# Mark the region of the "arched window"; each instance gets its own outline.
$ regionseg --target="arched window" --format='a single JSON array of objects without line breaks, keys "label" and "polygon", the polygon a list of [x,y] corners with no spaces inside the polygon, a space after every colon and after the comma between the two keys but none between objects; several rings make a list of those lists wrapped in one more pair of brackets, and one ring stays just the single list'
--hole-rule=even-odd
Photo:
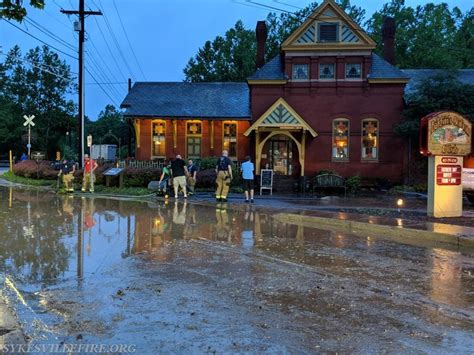
[{"label": "arched window", "polygon": [[165,121],[161,120],[152,121],[152,158],[162,158],[166,156],[166,143],[165,139],[166,125]]},{"label": "arched window", "polygon": [[333,133],[332,144],[332,161],[349,161],[349,139],[350,127],[348,119],[343,119],[339,118],[333,120],[332,129]]},{"label": "arched window", "polygon": [[374,119],[362,119],[361,140],[361,159],[364,161],[378,161],[378,153],[379,142],[378,129],[379,127],[378,120]]}]

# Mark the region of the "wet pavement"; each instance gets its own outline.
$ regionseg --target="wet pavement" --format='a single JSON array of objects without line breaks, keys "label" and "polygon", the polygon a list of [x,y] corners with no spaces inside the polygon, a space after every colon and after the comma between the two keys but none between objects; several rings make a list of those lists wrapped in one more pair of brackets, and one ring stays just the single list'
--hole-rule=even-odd
[{"label": "wet pavement", "polygon": [[191,202],[144,202],[85,197],[70,197],[37,191],[0,188],[0,271],[2,295],[16,311],[30,344],[108,344],[110,352],[118,352],[118,345],[133,346],[126,349],[142,354],[165,352],[390,352],[469,353],[474,346],[474,250],[448,245],[435,246],[431,243],[412,245],[385,239],[383,235],[361,235],[283,223],[275,218],[276,213],[290,209],[291,201],[276,210],[261,200],[255,206],[246,204],[216,204],[209,201]]}]

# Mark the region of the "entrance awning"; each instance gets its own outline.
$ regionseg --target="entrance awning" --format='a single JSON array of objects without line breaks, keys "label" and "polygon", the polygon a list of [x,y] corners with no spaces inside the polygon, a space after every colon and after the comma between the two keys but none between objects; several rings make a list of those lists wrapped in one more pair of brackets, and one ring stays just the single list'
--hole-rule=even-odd
[{"label": "entrance awning", "polygon": [[254,130],[264,129],[293,130],[299,130],[308,131],[314,138],[318,135],[314,130],[283,98],[279,98],[273,105],[250,126],[243,135],[248,136]]}]

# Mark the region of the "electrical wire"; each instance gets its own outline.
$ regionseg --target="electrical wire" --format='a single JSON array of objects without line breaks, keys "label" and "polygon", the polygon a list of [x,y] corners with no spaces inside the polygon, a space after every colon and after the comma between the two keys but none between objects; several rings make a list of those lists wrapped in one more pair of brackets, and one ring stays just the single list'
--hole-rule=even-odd
[{"label": "electrical wire", "polygon": [[8,20],[6,19],[2,19],[11,25],[12,26],[23,32],[29,36],[52,48],[61,53],[71,58],[78,60],[78,58],[61,50],[54,46],[44,41],[28,32],[29,31],[24,30],[18,26],[17,26]]},{"label": "electrical wire", "polygon": [[26,18],[25,16],[25,21],[30,24],[41,32],[59,43],[60,43],[69,49],[71,49],[77,52],[77,48],[73,46],[73,45],[62,39],[46,28],[34,20],[30,18],[27,16]]},{"label": "electrical wire", "polygon": [[145,80],[147,81],[146,75],[144,73],[133,48],[130,41],[121,17],[117,7],[116,4],[115,0],[113,0],[113,4],[114,6],[121,25],[123,31],[128,44],[131,51],[137,64],[142,75]]}]

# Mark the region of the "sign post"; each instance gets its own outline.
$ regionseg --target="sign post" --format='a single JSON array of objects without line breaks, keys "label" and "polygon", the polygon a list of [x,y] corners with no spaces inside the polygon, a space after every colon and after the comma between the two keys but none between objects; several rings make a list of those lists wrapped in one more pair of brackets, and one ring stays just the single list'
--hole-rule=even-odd
[{"label": "sign post", "polygon": [[462,187],[461,180],[463,161],[463,156],[469,154],[471,150],[471,140],[472,128],[471,123],[459,114],[454,112],[437,112],[422,118],[420,125],[420,153],[428,157],[428,201],[427,212],[428,216],[437,217],[455,217],[462,216]]},{"label": "sign post", "polygon": [[25,126],[28,126],[28,142],[27,146],[28,152],[28,159],[32,158],[31,157],[31,153],[30,155],[31,149],[31,126],[35,126],[33,119],[36,117],[33,115],[28,116],[24,115],[23,117],[25,120],[26,121],[22,124]]}]

